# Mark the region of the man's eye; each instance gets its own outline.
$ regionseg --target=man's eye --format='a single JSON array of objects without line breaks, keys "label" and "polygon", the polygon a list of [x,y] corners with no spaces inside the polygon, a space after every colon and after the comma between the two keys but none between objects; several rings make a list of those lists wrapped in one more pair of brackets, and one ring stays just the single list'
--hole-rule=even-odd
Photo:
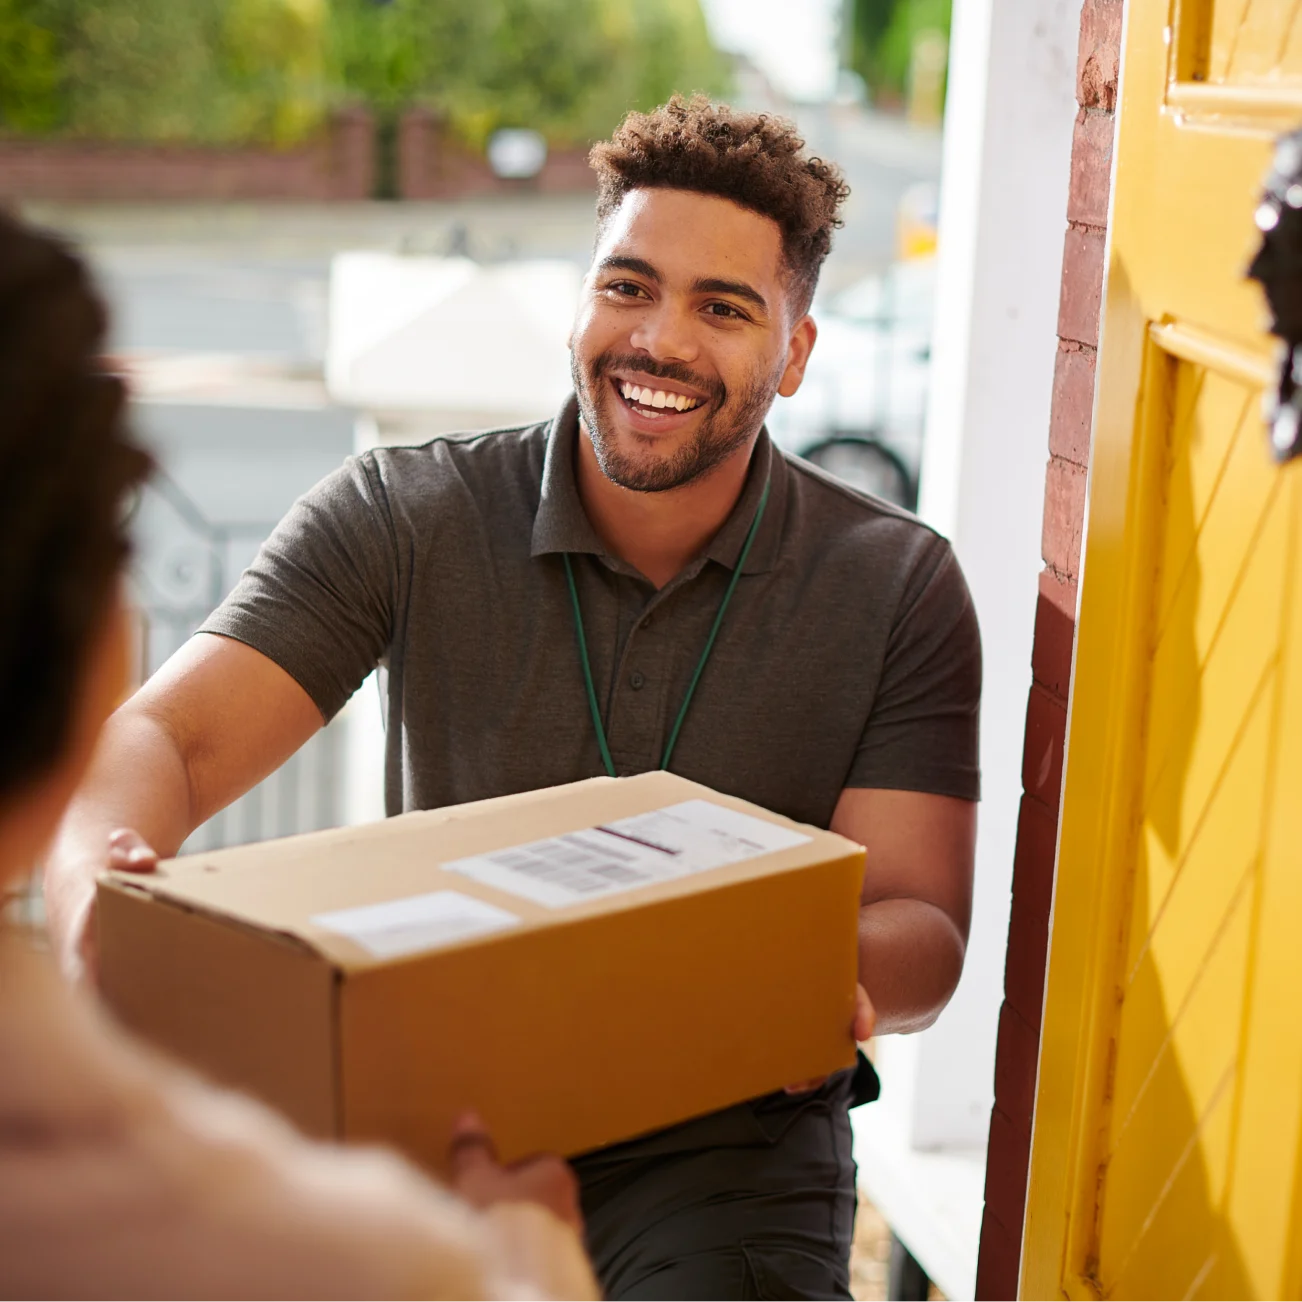
[{"label": "man's eye", "polygon": [[724,302],[715,302],[707,305],[707,311],[711,314],[724,319],[745,319],[743,313],[732,305]]},{"label": "man's eye", "polygon": [[632,282],[614,282],[607,286],[608,290],[622,296],[631,297],[646,297],[645,292],[642,287]]}]

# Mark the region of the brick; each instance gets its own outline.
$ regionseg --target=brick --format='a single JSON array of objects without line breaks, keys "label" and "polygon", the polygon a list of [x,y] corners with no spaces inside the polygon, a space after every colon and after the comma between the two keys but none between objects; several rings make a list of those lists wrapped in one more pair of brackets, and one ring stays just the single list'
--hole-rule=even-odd
[{"label": "brick", "polygon": [[983,1214],[981,1231],[975,1295],[976,1299],[1009,1302],[1017,1297],[1020,1262],[1020,1233],[1011,1233],[987,1208]]},{"label": "brick", "polygon": [[376,134],[374,121],[369,111],[359,106],[349,106],[339,109],[333,120],[330,141],[331,147],[332,197],[359,199],[370,199],[374,187],[377,162]]},{"label": "brick", "polygon": [[586,149],[550,150],[539,176],[528,180],[498,178],[484,157],[456,142],[450,135],[442,117],[418,105],[405,111],[398,125],[398,147],[397,188],[403,199],[442,200],[485,195],[516,197],[525,192],[578,193],[595,189],[596,177],[588,165]]},{"label": "brick", "polygon": [[287,149],[254,146],[210,147],[179,144],[125,144],[65,139],[48,141],[12,139],[0,140],[0,199],[94,202],[128,199],[134,201],[273,199],[307,200],[362,199],[370,197],[374,168],[374,128],[371,116],[364,109],[345,109],[336,114],[317,137]]},{"label": "brick", "polygon": [[[1034,897],[1025,894],[1014,896],[1010,913],[1009,941],[1005,965],[1005,1004],[1014,1010],[1024,1023],[1038,1031],[1042,1018],[1049,935],[1049,914],[1047,905],[1042,908]],[[1051,892],[1054,859],[1050,856],[1044,876]],[[996,1073],[997,1078],[1001,1067],[997,1058]]]},{"label": "brick", "polygon": [[1078,573],[1084,522],[1087,480],[1085,468],[1054,456],[1047,467],[1045,486],[1045,503],[1042,533],[1042,556],[1046,563],[1066,580],[1074,580]]},{"label": "brick", "polygon": [[1096,367],[1096,354],[1093,349],[1071,341],[1060,341],[1055,363],[1049,437],[1050,454],[1084,467],[1088,465],[1091,436]]},{"label": "brick", "polygon": [[1023,763],[1023,786],[1025,791],[1056,813],[1059,802],[1063,764],[1063,751],[1066,729],[1066,706],[1040,686],[1033,684],[1029,694]]},{"label": "brick", "polygon": [[[1021,800],[1015,854],[1008,944],[1005,963],[1005,1003],[1037,1037],[1042,1013],[1057,834],[1057,809],[1028,794]],[[1003,1064],[1005,1048],[1002,1025],[996,1063],[996,1080],[1004,1070],[1017,1070],[1016,1064]],[[1009,1117],[1017,1118],[1016,1110],[1001,1103]]]},{"label": "brick", "polygon": [[1094,109],[1081,108],[1074,127],[1067,215],[1069,222],[1102,228],[1107,225],[1115,119],[1113,114]]},{"label": "brick", "polygon": [[1082,8],[1077,71],[1077,99],[1080,106],[1102,109],[1110,113],[1116,108],[1123,9],[1123,0],[1085,0]]},{"label": "brick", "polygon": [[1000,1011],[995,1079],[995,1106],[1019,1127],[1030,1128],[1034,1105],[1039,1042],[1038,1029],[1030,1026],[1017,1010],[1006,1002]]},{"label": "brick", "polygon": [[992,1111],[987,1159],[985,1198],[987,1211],[1006,1227],[1017,1226],[1019,1233],[1023,1223],[1030,1150],[1030,1128],[1016,1125],[996,1106]]},{"label": "brick", "polygon": [[1050,911],[1058,825],[1057,810],[1032,795],[1024,794],[1020,803],[1012,889],[1014,897],[1027,901],[1031,908],[1031,917],[1037,918],[1047,927]]},{"label": "brick", "polygon": [[1074,643],[1076,583],[1048,569],[1039,576],[1039,592],[1037,600],[1032,655],[1033,679],[1064,702],[1068,700]]},{"label": "brick", "polygon": [[1097,347],[1105,258],[1105,231],[1092,227],[1071,225],[1067,230],[1064,246],[1063,269],[1057,333],[1062,339]]}]

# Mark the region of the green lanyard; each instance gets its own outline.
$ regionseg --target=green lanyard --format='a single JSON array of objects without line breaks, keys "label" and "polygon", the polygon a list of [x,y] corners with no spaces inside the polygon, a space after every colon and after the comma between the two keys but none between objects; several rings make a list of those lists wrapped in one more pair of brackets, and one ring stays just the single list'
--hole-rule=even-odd
[{"label": "green lanyard", "polygon": [[[685,695],[663,753],[660,769],[667,769],[690,704],[711,652],[723,620],[762,520],[769,496],[770,485],[766,483],[735,567]],[[596,694],[576,584],[569,554],[563,552],[563,557],[572,604],[580,660],[595,732],[604,766],[609,776],[616,777],[616,771],[609,749]]]}]

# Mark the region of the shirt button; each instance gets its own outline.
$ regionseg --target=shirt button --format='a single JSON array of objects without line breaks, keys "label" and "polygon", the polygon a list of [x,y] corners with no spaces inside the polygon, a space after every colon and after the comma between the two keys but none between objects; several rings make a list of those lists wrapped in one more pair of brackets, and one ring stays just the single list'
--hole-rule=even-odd
[{"label": "shirt button", "polygon": [[633,671],[630,676],[629,683],[633,690],[640,690],[645,684],[645,676],[639,671]]},{"label": "shirt button", "polygon": [[649,629],[653,622],[654,616],[648,615],[641,620],[639,627],[643,630]]}]

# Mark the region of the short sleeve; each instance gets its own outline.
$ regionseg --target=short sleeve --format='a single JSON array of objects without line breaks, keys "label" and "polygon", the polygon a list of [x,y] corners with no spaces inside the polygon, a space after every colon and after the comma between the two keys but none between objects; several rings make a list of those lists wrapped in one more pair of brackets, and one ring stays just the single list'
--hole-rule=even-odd
[{"label": "short sleeve", "polygon": [[198,630],[235,639],[266,655],[292,676],[312,698],[327,722],[339,711],[380,660],[392,640],[397,575],[395,535],[387,505],[368,457],[353,457],[298,500],[264,544],[231,593]]},{"label": "short sleeve", "polygon": [[966,582],[948,543],[939,538],[912,575],[893,621],[878,690],[845,785],[854,788],[882,788],[917,791],[977,800],[980,792],[978,740],[982,666],[978,621]]}]

